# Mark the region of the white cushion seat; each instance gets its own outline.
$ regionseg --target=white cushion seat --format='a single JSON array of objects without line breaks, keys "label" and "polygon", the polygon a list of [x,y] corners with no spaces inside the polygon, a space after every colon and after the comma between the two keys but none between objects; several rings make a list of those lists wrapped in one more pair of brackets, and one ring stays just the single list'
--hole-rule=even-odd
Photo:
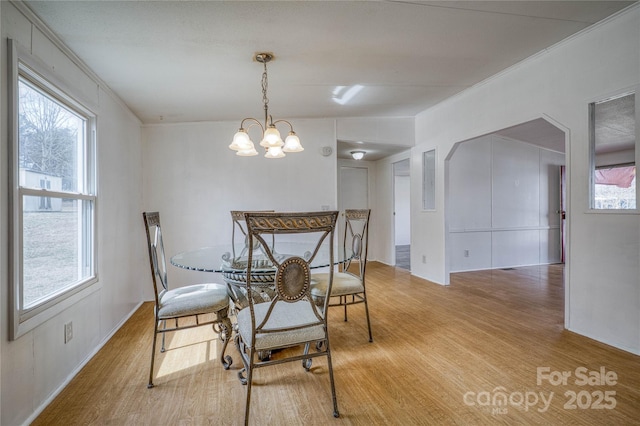
[{"label": "white cushion seat", "polygon": [[[341,272],[334,273],[331,296],[341,296],[364,292],[364,287],[360,278],[349,273]],[[324,297],[326,293],[329,277],[329,273],[319,273],[315,274],[312,274],[311,293],[313,297]]]},{"label": "white cushion seat", "polygon": [[[313,312],[309,302],[304,300],[291,303],[281,301],[277,302],[266,324],[264,329],[285,329],[312,323],[320,321]],[[301,329],[278,332],[260,333],[256,330],[256,341],[255,346],[256,350],[260,350],[298,345],[307,341],[322,340],[326,337],[322,323],[318,325]],[[238,334],[248,346],[252,345],[251,311],[248,307],[241,310],[237,315]],[[256,328],[263,322],[271,303],[260,303],[254,305]]]},{"label": "white cushion seat", "polygon": [[206,284],[198,284],[172,289],[164,292],[160,295],[158,319],[173,318],[177,316],[185,316],[208,313],[214,311],[216,312],[229,307],[229,299],[226,286],[220,284],[208,283]]}]

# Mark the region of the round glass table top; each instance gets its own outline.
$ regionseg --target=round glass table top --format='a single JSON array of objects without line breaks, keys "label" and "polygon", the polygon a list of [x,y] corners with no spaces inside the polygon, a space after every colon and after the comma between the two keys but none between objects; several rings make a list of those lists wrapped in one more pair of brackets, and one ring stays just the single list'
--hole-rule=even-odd
[{"label": "round glass table top", "polygon": [[[171,257],[170,261],[172,265],[189,270],[208,272],[241,272],[247,269],[249,249],[244,244],[228,245],[221,245],[204,247],[179,253]],[[285,243],[280,242],[275,247],[274,256],[278,262],[293,256],[298,256],[306,259],[310,259],[316,244],[299,242]],[[252,261],[252,270],[273,270],[274,268],[271,261],[260,246],[253,250]],[[318,268],[330,266],[330,248],[326,245],[322,245],[311,262],[311,268]],[[333,250],[333,264],[344,263],[352,255],[341,248]]]}]

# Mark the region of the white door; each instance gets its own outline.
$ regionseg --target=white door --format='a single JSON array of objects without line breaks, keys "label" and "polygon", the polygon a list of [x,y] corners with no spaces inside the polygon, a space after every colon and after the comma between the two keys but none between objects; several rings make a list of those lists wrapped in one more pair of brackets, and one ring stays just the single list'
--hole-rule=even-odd
[{"label": "white door", "polygon": [[339,187],[339,193],[338,208],[341,212],[337,227],[336,240],[341,248],[344,235],[344,220],[343,213],[345,209],[365,209],[369,208],[368,193],[368,168],[340,166]]},{"label": "white door", "polygon": [[342,211],[346,209],[364,209],[369,208],[368,193],[368,168],[346,167],[340,167],[340,174],[339,209]]},{"label": "white door", "polygon": [[409,159],[393,163],[394,184],[393,192],[394,212],[394,264],[399,267],[410,270],[410,190]]},{"label": "white door", "polygon": [[396,246],[406,246],[410,245],[410,211],[409,207],[410,185],[410,176],[394,176],[394,201],[395,243]]}]

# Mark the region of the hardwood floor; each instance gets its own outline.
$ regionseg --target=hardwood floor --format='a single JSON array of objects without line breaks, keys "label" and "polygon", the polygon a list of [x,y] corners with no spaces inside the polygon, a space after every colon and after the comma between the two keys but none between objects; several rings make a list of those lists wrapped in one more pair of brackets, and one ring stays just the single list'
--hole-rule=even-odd
[{"label": "hardwood floor", "polygon": [[[370,262],[367,273],[374,342],[368,343],[363,306],[359,305],[349,310],[349,322],[342,321],[340,309],[330,310],[330,331],[340,418],[333,419],[326,360],[316,359],[309,374],[296,362],[257,370],[252,394],[251,425],[312,424],[316,425],[539,424],[621,425],[640,424],[640,357],[563,330],[562,265],[558,265],[454,274],[447,288],[411,276],[408,271]],[[156,388],[146,389],[152,333],[152,304],[144,304],[37,419],[33,425],[124,424],[193,425],[209,424],[242,425],[246,388],[236,379],[241,360],[232,344],[227,351],[235,360],[230,370],[225,371],[215,357],[220,345],[210,328],[204,327],[175,334],[168,339],[170,350],[157,357]],[[580,386],[583,367],[593,378],[591,384]],[[553,381],[561,372],[570,372],[565,385]],[[602,368],[609,383],[595,384]],[[547,375],[538,383],[537,368],[546,368]]]}]

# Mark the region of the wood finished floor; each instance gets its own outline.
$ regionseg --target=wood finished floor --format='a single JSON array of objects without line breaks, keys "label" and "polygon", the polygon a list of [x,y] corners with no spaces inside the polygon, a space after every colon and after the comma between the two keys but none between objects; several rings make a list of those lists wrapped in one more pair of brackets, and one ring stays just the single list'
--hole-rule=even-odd
[{"label": "wood finished floor", "polygon": [[[256,370],[252,396],[251,425],[437,425],[532,424],[623,425],[640,424],[640,357],[563,330],[562,265],[557,265],[454,274],[447,288],[411,276],[408,271],[370,262],[367,273],[374,342],[368,344],[363,307],[352,307],[348,323],[342,321],[340,308],[330,311],[330,328],[340,419],[333,419],[326,360],[316,357],[311,373],[305,373],[299,362]],[[172,335],[168,340],[170,351],[157,357],[156,388],[146,389],[152,331],[152,304],[145,303],[40,415],[32,425],[242,425],[246,389],[236,378],[241,362],[233,344],[227,349],[235,364],[226,372],[215,358],[221,346],[208,326]],[[616,385],[576,385],[575,369],[582,367],[598,372],[602,367],[617,374]],[[550,372],[571,371],[567,385],[537,384],[537,367],[549,367]],[[504,406],[490,400],[501,391],[512,399]],[[607,391],[609,396],[600,403],[615,408],[589,409]],[[530,400],[531,406],[518,405],[521,396]],[[571,409],[571,392],[578,397]],[[547,410],[540,396],[550,400]]]}]

